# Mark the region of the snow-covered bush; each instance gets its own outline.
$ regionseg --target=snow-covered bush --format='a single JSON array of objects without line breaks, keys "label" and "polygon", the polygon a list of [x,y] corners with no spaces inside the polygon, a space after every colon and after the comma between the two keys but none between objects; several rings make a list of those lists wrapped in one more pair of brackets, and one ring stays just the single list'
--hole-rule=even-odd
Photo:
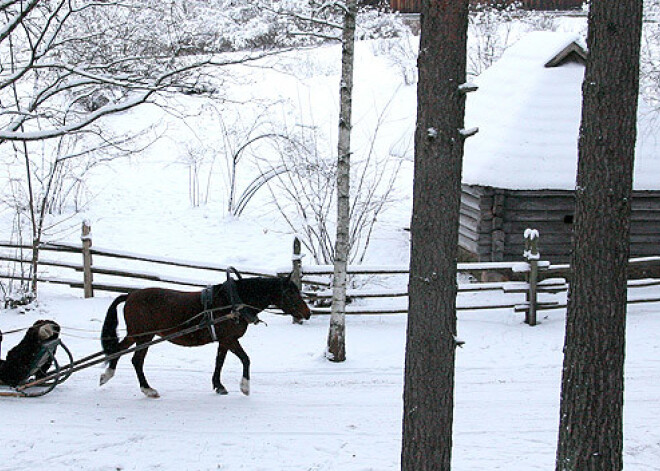
[{"label": "snow-covered bush", "polygon": [[409,27],[405,24],[402,18],[398,13],[390,11],[386,9],[366,8],[362,8],[359,13],[356,22],[357,29],[356,33],[358,40],[375,39],[383,39],[396,38],[408,35],[410,31]]},{"label": "snow-covered bush", "polygon": [[[317,264],[332,264],[334,260],[336,212],[337,176],[337,159],[332,149],[328,147],[329,139],[315,126],[298,126],[288,134],[287,140],[280,140],[278,149],[279,161],[277,165],[270,164],[268,170],[279,170],[267,183],[274,204],[292,231],[297,234]],[[394,200],[393,188],[402,160],[386,155],[378,155],[373,145],[368,145],[364,151],[352,155],[351,171],[350,246],[349,263],[359,263],[363,261],[371,241],[371,236],[380,216]],[[371,137],[373,144],[377,138],[385,111],[374,125]]]},{"label": "snow-covered bush", "polygon": [[406,85],[413,85],[417,83],[417,60],[419,41],[418,37],[409,34],[395,39],[382,39],[374,42],[373,50],[376,55],[385,55],[389,60],[397,69]]},{"label": "snow-covered bush", "polygon": [[478,75],[486,69],[500,57],[511,42],[515,22],[523,13],[516,2],[508,5],[493,6],[489,5],[476,5],[469,15],[468,38],[468,75]]}]

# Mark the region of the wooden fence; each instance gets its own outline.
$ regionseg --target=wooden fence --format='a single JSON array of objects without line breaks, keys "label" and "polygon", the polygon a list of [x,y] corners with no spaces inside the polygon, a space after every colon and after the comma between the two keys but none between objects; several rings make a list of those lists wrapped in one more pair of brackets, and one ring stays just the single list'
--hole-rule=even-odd
[{"label": "wooden fence", "polygon": [[[40,253],[55,253],[78,254],[80,262],[57,260],[43,256],[39,256],[39,265],[43,267],[52,267],[71,270],[84,276],[73,278],[67,278],[59,276],[38,276],[37,281],[47,283],[67,285],[73,288],[83,289],[85,297],[93,297],[95,290],[114,292],[127,292],[144,287],[134,281],[139,280],[168,285],[192,288],[207,287],[208,281],[184,278],[153,272],[108,266],[92,262],[100,258],[105,262],[109,259],[120,260],[125,265],[127,261],[135,261],[158,266],[179,267],[198,272],[209,272],[213,275],[221,274],[218,278],[223,277],[228,267],[224,265],[189,261],[163,257],[157,257],[93,247],[90,227],[83,223],[81,245],[61,243],[44,243],[39,246]],[[30,251],[30,257],[0,254],[0,261],[14,262],[24,264],[30,264],[32,246],[8,242],[0,242],[0,247],[18,250]],[[240,273],[256,276],[278,276],[275,271],[247,268],[243,268]],[[0,272],[0,278],[29,281],[29,277],[23,273]],[[109,278],[122,280],[117,282],[100,282],[94,280],[94,275],[102,275]],[[126,282],[127,279],[134,282]]]},{"label": "wooden fence", "polygon": [[[458,283],[457,311],[470,311],[510,309],[524,314],[526,324],[536,325],[538,311],[567,307],[565,300],[544,300],[550,295],[564,295],[567,291],[571,268],[567,265],[555,265],[541,259],[537,247],[539,236],[536,230],[526,230],[525,234],[526,248],[520,262],[458,263],[457,270],[462,279],[471,280]],[[45,243],[39,247],[41,253],[51,252],[73,254],[80,257],[79,263],[40,256],[39,264],[43,267],[50,266],[79,273],[76,277],[48,276],[41,275],[36,278],[40,282],[66,285],[83,290],[85,297],[92,297],[95,291],[127,292],[144,287],[144,282],[186,289],[195,289],[207,286],[209,280],[192,279],[134,269],[107,266],[97,260],[117,259],[124,265],[131,261],[190,270],[202,277],[212,277],[217,284],[219,278],[224,279],[227,266],[223,265],[156,257],[93,247],[89,226],[83,224],[82,245]],[[279,276],[290,273],[303,289],[304,294],[312,305],[312,313],[318,315],[329,314],[330,310],[327,306],[332,296],[330,282],[333,271],[333,266],[302,266],[299,241],[295,240],[291,267],[280,271],[237,267],[242,274],[257,276]],[[407,284],[408,266],[348,266],[348,273],[356,277],[402,277],[400,289],[349,289],[346,294],[351,301],[383,298],[394,299],[408,297]],[[647,273],[660,273],[660,256],[630,259],[629,271],[632,276],[628,284],[630,289],[660,286],[660,278],[646,278]],[[353,302],[347,309],[347,314],[376,315],[407,313],[407,308],[386,306],[381,308],[365,307]],[[30,256],[0,254],[0,261],[30,264],[32,246],[0,241],[0,247],[28,251]],[[494,300],[470,302],[469,295],[478,293],[498,293]],[[660,296],[647,295],[639,297],[630,297],[628,303],[660,302]],[[0,279],[30,280],[25,274],[0,271]],[[95,274],[114,281],[95,281]]]},{"label": "wooden fence", "polygon": [[[533,326],[537,324],[536,311],[543,309],[550,309],[560,306],[561,302],[539,302],[538,295],[542,293],[551,294],[566,292],[568,286],[564,278],[551,278],[539,279],[540,270],[546,271],[551,269],[551,264],[546,261],[539,261],[536,247],[537,231],[529,233],[530,248],[520,262],[459,263],[456,268],[461,277],[472,281],[458,282],[457,311],[471,311],[505,309],[513,309],[518,312],[525,312],[525,322]],[[408,267],[376,266],[348,266],[348,274],[356,276],[408,275]],[[373,298],[395,298],[408,296],[407,288],[390,290],[347,290],[347,297],[353,300]],[[377,315],[400,313],[407,313],[407,308],[394,309],[390,307],[380,308],[366,308],[348,306],[346,314]],[[302,267],[302,281],[315,277],[332,275],[334,269],[331,265]],[[506,300],[502,301],[503,296],[498,296],[495,302],[461,302],[461,296],[470,293],[490,293],[504,293]],[[329,301],[332,297],[331,289],[323,290],[306,290],[305,294],[312,302]],[[330,314],[330,307],[313,307],[312,314]],[[476,280],[497,278],[502,281],[476,281]],[[522,294],[526,299],[520,300]]]},{"label": "wooden fence", "polygon": [[[538,322],[538,311],[567,308],[565,299],[542,302],[541,298],[550,295],[567,295],[571,273],[569,264],[552,265],[549,261],[541,261],[538,249],[539,232],[529,229],[524,233],[525,249],[520,262],[458,263],[457,268],[459,275],[469,275],[473,281],[458,282],[457,311],[472,311],[506,309],[512,309],[516,312],[524,313],[526,323],[534,327]],[[633,258],[629,262],[629,278],[628,285],[629,289],[660,286],[660,257]],[[389,266],[348,266],[348,274],[356,276],[381,276],[408,275],[408,266],[393,267]],[[374,298],[388,298],[407,297],[408,293],[406,288],[391,290],[347,290],[347,296],[354,300]],[[407,313],[407,309],[353,307],[349,305],[346,314],[375,315],[399,313]],[[333,266],[302,266],[302,277],[303,281],[312,279],[319,276],[332,276]],[[497,296],[495,302],[462,303],[462,298],[469,293],[494,293],[503,293],[506,296]],[[305,293],[312,302],[324,301],[328,302],[332,297],[331,288],[322,290],[306,290]],[[660,295],[644,295],[628,298],[628,304],[649,303],[660,302]],[[311,311],[315,314],[330,314],[330,307],[314,307]],[[502,281],[474,281],[494,278]],[[656,278],[648,278],[648,274],[653,274]],[[520,299],[524,294],[524,300]]]}]

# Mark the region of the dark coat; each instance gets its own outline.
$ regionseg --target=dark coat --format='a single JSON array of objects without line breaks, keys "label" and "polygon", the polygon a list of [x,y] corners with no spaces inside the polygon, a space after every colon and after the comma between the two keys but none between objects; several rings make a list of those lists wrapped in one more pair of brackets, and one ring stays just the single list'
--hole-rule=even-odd
[{"label": "dark coat", "polygon": [[[60,326],[53,321],[47,320],[39,320],[30,327],[21,341],[9,351],[4,361],[0,360],[0,382],[10,386],[15,387],[27,378],[36,357],[44,343],[59,337]],[[41,369],[44,373],[50,366],[49,362],[43,365]],[[43,327],[50,326],[50,330]],[[3,336],[0,333],[0,342]]]}]

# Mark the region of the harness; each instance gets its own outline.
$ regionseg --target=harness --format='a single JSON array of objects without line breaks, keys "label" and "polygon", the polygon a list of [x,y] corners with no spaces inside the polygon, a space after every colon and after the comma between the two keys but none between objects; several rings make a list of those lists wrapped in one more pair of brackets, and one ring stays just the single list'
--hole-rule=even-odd
[{"label": "harness", "polygon": [[203,312],[202,321],[200,322],[200,326],[207,327],[214,342],[218,341],[213,320],[213,312],[212,308],[213,300],[213,292],[214,288],[213,285],[209,285],[201,291],[201,303],[203,308]]},{"label": "harness", "polygon": [[[227,277],[227,281],[221,286],[229,298],[229,303],[231,307],[231,312],[237,316],[236,321],[243,319],[249,323],[257,324],[261,322],[256,313],[252,312],[251,308],[243,304],[238,293],[236,282],[232,276],[232,272],[235,274],[238,280],[242,280],[241,274],[233,267],[228,267],[226,271]],[[218,341],[217,337],[213,316],[214,312],[213,305],[214,292],[215,286],[209,285],[201,291],[201,302],[203,309],[203,316],[199,326],[208,327],[213,341]]]}]

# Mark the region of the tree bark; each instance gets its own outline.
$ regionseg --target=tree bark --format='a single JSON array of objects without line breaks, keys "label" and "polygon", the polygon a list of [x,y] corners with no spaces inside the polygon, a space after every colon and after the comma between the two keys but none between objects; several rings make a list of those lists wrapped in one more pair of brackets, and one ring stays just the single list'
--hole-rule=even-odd
[{"label": "tree bark", "polygon": [[404,471],[449,470],[451,465],[456,322],[456,274],[461,178],[464,136],[461,132],[464,120],[465,98],[459,87],[465,82],[468,14],[468,0],[438,0],[422,2],[417,117],[415,140],[415,162],[411,232],[412,239],[409,288],[409,309],[405,369],[402,467]]},{"label": "tree bark", "polygon": [[338,145],[337,185],[337,226],[334,259],[333,294],[327,350],[327,358],[332,361],[341,362],[346,359],[345,346],[345,319],[347,264],[350,248],[349,237],[350,215],[350,146],[354,58],[355,26],[357,11],[357,0],[349,0],[346,4],[342,37],[342,68],[340,88],[340,107]]},{"label": "tree bark", "polygon": [[572,265],[573,273],[568,302],[560,411],[560,422],[556,466],[556,471],[614,471],[623,469],[623,410],[627,263],[629,256],[630,219],[639,78],[639,54],[642,19],[642,0],[599,0],[590,4],[588,41],[589,51],[583,88],[583,110],[580,136]]}]

